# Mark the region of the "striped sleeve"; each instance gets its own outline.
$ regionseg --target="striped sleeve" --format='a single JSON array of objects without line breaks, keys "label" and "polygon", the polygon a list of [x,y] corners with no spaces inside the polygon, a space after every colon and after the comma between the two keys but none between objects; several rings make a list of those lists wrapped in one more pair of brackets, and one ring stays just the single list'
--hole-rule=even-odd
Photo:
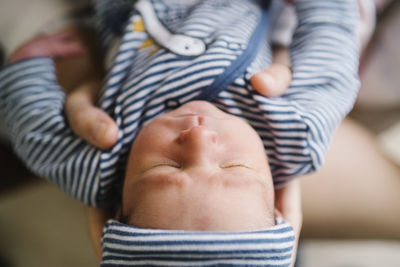
[{"label": "striped sleeve", "polygon": [[358,20],[356,1],[348,0],[298,0],[294,1],[298,17],[298,24],[291,46],[291,58],[293,66],[293,82],[284,96],[297,111],[297,113],[305,123],[307,130],[308,149],[312,162],[312,170],[316,170],[323,164],[323,160],[330,144],[333,133],[341,121],[353,107],[359,87],[358,70],[358,54],[356,42],[355,31]]},{"label": "striped sleeve", "polygon": [[53,61],[48,58],[36,58],[15,63],[0,71],[0,114],[4,118],[9,136],[16,152],[27,165],[31,169],[37,174],[50,180],[70,195],[90,205],[96,205],[96,193],[98,185],[100,151],[88,145],[72,133],[63,115],[64,93],[57,84]]}]

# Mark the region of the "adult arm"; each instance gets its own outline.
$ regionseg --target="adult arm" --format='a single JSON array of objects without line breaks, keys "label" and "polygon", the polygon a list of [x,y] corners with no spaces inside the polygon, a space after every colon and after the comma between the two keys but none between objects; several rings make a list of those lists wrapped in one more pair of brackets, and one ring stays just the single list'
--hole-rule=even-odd
[{"label": "adult arm", "polygon": [[101,149],[108,149],[118,140],[118,127],[108,114],[95,105],[100,89],[103,84],[104,69],[103,62],[103,54],[99,42],[99,36],[93,29],[82,27],[75,27],[72,29],[76,34],[76,41],[81,47],[85,47],[87,54],[65,58],[56,58],[57,77],[60,84],[67,93],[64,109],[69,123],[74,133],[89,143]]},{"label": "adult arm", "polygon": [[333,138],[332,147],[328,152],[324,166],[317,172],[301,179],[301,184],[304,215],[304,224],[302,235],[307,238],[311,238],[396,239],[400,239],[400,165],[393,162],[382,152],[374,136],[360,125],[349,119],[345,119],[339,127]]}]

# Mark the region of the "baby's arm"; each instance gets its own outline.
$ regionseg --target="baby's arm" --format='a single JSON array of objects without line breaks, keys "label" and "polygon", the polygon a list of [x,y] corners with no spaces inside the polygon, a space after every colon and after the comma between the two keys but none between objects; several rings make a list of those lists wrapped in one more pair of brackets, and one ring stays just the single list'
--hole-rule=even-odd
[{"label": "baby's arm", "polygon": [[69,194],[78,199],[93,206],[97,204],[96,193],[99,186],[99,171],[100,151],[88,145],[73,134],[63,116],[64,94],[57,81],[54,63],[51,57],[64,57],[75,53],[66,52],[70,46],[66,40],[55,35],[37,37],[19,49],[13,55],[10,60],[12,64],[6,67],[0,71],[0,111],[5,120],[8,132],[16,152],[34,172],[49,179]]}]

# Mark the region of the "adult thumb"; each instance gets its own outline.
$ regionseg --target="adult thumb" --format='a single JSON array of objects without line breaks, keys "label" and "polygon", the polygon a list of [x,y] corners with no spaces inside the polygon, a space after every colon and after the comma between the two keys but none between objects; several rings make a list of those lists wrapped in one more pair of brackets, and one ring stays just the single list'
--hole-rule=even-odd
[{"label": "adult thumb", "polygon": [[67,118],[74,133],[89,143],[101,149],[107,149],[113,146],[118,139],[118,127],[111,117],[101,109],[95,106],[95,103],[100,85],[99,81],[90,81],[92,82],[87,82],[77,88],[68,94],[65,105],[65,110]]}]

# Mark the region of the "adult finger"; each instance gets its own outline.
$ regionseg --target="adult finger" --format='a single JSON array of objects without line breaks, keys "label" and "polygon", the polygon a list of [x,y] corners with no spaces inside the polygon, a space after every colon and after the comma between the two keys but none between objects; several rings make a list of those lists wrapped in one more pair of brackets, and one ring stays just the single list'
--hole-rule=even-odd
[{"label": "adult finger", "polygon": [[46,35],[54,39],[65,40],[74,40],[79,39],[79,36],[76,30],[72,29],[65,29],[65,30],[58,32],[53,33]]},{"label": "adult finger", "polygon": [[111,117],[102,110],[94,105],[100,85],[100,81],[92,81],[85,83],[67,95],[67,101],[66,99],[65,109],[68,120],[73,131],[80,137],[96,147],[103,149],[107,149],[114,145],[118,138],[118,127]]},{"label": "adult finger", "polygon": [[53,40],[53,41],[49,43],[48,52],[49,50],[49,56],[56,58],[59,57],[64,57],[71,56],[82,55],[87,53],[87,50],[79,43],[74,42],[64,41]]},{"label": "adult finger", "polygon": [[282,188],[275,191],[275,206],[278,211],[293,227],[295,234],[295,244],[293,250],[292,262],[291,267],[294,266],[295,262],[300,233],[302,225],[302,216],[301,199],[301,195],[300,184],[298,180],[293,180]]},{"label": "adult finger", "polygon": [[276,190],[275,195],[276,207],[286,220],[290,222],[294,227],[296,232],[300,232],[301,225],[302,219],[301,198],[301,194],[300,185],[298,180],[293,180],[286,185],[282,188]]},{"label": "adult finger", "polygon": [[261,71],[255,74],[251,77],[250,81],[253,87],[258,93],[267,97],[277,97],[282,95],[290,85],[292,79],[292,75],[291,71],[289,67],[283,64],[277,63],[272,63],[268,68]]},{"label": "adult finger", "polygon": [[101,242],[101,237],[104,225],[105,225],[106,221],[112,217],[112,216],[109,211],[105,210],[106,209],[95,208],[87,206],[86,209],[87,225],[90,238],[97,257],[99,262],[101,262],[102,253]]},{"label": "adult finger", "polygon": [[72,39],[66,40],[67,36],[71,36],[69,34],[62,36],[54,35],[41,35],[34,38],[28,42],[22,45],[12,53],[8,61],[11,63],[21,60],[36,57],[40,57],[42,56],[47,57],[58,58],[70,56],[84,55],[87,54],[87,50],[85,48],[80,42],[74,41]]}]

